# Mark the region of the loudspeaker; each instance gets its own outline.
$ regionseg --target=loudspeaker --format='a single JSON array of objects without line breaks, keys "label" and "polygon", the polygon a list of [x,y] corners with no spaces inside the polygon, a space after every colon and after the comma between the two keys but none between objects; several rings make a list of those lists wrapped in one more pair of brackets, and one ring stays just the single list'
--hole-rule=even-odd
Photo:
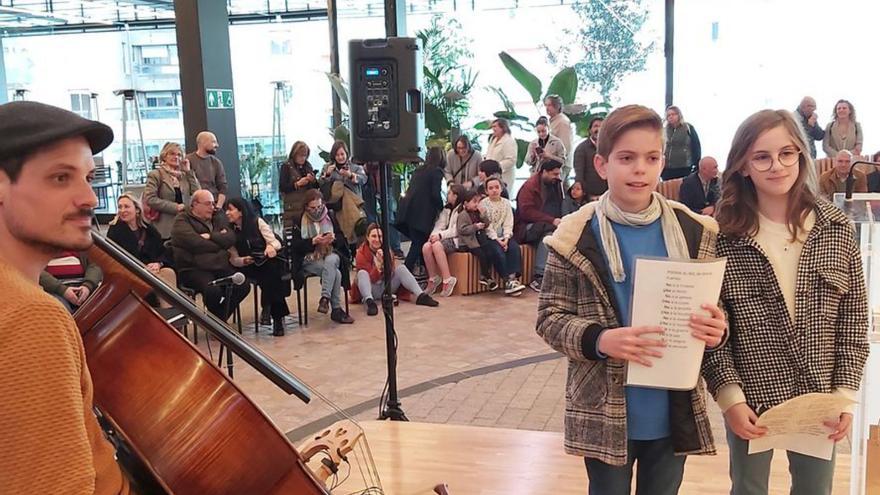
[{"label": "loudspeaker", "polygon": [[424,121],[424,107],[422,91],[422,76],[423,70],[421,41],[415,38],[392,38],[385,39],[349,40],[351,98],[350,105],[351,154],[354,161],[363,162],[412,162],[423,161],[425,156]]}]

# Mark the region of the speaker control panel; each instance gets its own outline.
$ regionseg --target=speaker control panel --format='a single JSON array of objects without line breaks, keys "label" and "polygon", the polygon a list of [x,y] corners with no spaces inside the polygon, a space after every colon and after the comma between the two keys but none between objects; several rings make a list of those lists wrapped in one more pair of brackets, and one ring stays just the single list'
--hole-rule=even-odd
[{"label": "speaker control panel", "polygon": [[396,88],[392,64],[377,63],[375,64],[362,64],[361,69],[361,77],[359,81],[362,85],[363,93],[365,97],[366,110],[363,121],[357,123],[367,136],[383,137],[396,135],[398,131],[395,117],[397,110]]}]

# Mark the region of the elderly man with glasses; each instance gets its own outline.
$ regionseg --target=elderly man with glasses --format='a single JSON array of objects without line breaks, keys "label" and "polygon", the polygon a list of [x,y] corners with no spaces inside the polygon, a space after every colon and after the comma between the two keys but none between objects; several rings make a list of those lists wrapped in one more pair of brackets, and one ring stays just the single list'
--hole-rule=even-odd
[{"label": "elderly man with glasses", "polygon": [[215,202],[212,192],[201,189],[193,192],[188,210],[180,212],[175,219],[171,234],[171,242],[179,283],[202,294],[205,305],[212,314],[225,321],[239,304],[248,294],[250,289],[248,285],[233,285],[229,288],[212,284],[213,281],[232,275],[234,271],[229,260],[229,248],[235,244],[236,237],[224,215],[215,215]]}]

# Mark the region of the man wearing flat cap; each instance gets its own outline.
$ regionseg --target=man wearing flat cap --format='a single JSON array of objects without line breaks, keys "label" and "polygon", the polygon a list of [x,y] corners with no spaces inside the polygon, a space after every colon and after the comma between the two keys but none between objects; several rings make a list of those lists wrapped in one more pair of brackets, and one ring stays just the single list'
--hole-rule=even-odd
[{"label": "man wearing flat cap", "polygon": [[98,200],[90,187],[95,168],[92,155],[106,148],[113,140],[112,130],[102,123],[86,120],[71,112],[36,102],[14,102],[0,105],[0,309],[0,391],[0,444],[5,448],[0,458],[0,492],[13,493],[128,494],[129,486],[115,461],[113,447],[104,437],[92,409],[93,390],[81,339],[74,321],[65,308],[37,285],[41,271],[56,254],[63,251],[83,251],[91,245],[91,217]]}]

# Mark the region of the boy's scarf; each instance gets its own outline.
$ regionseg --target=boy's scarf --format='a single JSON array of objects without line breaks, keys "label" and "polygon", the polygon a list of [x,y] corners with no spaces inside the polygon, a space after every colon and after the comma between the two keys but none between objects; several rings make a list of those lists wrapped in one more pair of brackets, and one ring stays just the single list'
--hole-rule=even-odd
[{"label": "boy's scarf", "polygon": [[629,213],[622,210],[612,202],[609,193],[605,192],[599,199],[596,211],[602,246],[608,260],[613,280],[618,283],[625,281],[626,277],[624,270],[617,238],[610,222],[628,226],[646,226],[661,218],[661,225],[668,256],[674,259],[690,258],[688,247],[681,227],[671,207],[663,196],[656,192],[652,193],[652,200],[647,208],[637,213]]}]

